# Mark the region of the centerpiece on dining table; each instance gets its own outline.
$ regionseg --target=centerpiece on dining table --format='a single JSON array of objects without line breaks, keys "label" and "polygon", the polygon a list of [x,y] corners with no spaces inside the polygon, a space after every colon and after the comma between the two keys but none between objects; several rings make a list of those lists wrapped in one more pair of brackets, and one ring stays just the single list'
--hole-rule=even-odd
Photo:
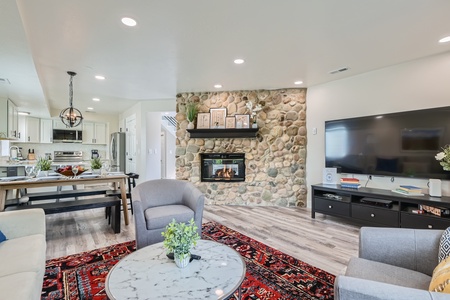
[{"label": "centerpiece on dining table", "polygon": [[80,175],[86,171],[87,170],[83,167],[85,166],[77,165],[73,165],[75,166],[70,165],[66,165],[68,166],[61,167],[56,170],[56,172],[62,175],[69,177],[74,177]]}]

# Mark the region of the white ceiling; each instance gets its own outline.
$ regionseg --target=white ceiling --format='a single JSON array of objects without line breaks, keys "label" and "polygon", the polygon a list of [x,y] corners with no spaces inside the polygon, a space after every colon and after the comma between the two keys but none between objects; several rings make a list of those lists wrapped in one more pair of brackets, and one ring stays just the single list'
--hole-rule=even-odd
[{"label": "white ceiling", "polygon": [[[21,110],[30,111],[34,116],[49,117],[51,109],[57,112],[68,106],[68,88],[69,76],[65,73],[70,70],[79,73],[74,78],[74,106],[84,112],[89,105],[99,114],[118,114],[138,101],[160,99],[174,99],[177,93],[193,91],[216,91],[212,85],[219,83],[223,85],[223,90],[272,89],[296,87],[293,82],[300,79],[305,83],[300,87],[308,87],[419,58],[450,51],[450,43],[438,45],[437,40],[450,34],[450,0],[343,0],[337,1],[315,0],[214,0],[167,0],[163,1],[147,0],[85,0],[67,1],[1,0],[0,5],[0,78],[8,79],[9,83],[0,83],[0,97],[12,99]],[[136,18],[138,25],[133,28],[124,26],[119,20],[125,16]],[[333,75],[328,72],[347,66],[349,71]],[[245,64],[235,65],[233,61],[237,57],[245,59]],[[93,79],[98,73],[106,76],[105,82]],[[92,102],[93,97],[101,98],[101,102]]]}]

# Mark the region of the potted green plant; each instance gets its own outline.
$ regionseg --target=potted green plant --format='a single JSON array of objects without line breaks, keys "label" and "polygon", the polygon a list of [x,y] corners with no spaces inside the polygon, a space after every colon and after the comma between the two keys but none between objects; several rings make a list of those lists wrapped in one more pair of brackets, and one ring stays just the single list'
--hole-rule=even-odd
[{"label": "potted green plant", "polygon": [[91,159],[90,163],[92,171],[95,174],[99,174],[102,167],[102,163],[100,158],[98,157],[96,158]]},{"label": "potted green plant", "polygon": [[165,231],[161,233],[164,238],[163,244],[167,251],[167,253],[173,253],[175,262],[178,267],[183,268],[187,266],[189,262],[190,258],[190,251],[192,247],[196,245],[200,237],[197,231],[198,228],[192,218],[188,223],[181,222],[177,223],[173,218],[173,221],[166,226]]},{"label": "potted green plant", "polygon": [[198,111],[198,105],[195,103],[194,103],[191,102],[186,104],[186,117],[189,122],[188,127],[188,129],[194,129],[194,121],[197,115]]},{"label": "potted green plant", "polygon": [[38,177],[44,177],[48,176],[48,170],[49,172],[52,168],[51,167],[52,161],[47,158],[43,157],[39,157],[36,164],[36,167],[38,171]]}]

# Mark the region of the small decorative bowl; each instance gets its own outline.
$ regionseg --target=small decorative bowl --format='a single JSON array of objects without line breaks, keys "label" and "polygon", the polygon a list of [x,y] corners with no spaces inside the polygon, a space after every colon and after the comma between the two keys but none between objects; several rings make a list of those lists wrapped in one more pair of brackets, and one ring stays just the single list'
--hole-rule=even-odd
[{"label": "small decorative bowl", "polygon": [[[55,171],[58,173],[65,176],[69,177],[73,177],[75,176],[73,172],[71,171],[73,170],[68,170],[66,171],[61,172]],[[78,176],[85,172],[87,170],[79,170],[77,174],[75,175]]]}]

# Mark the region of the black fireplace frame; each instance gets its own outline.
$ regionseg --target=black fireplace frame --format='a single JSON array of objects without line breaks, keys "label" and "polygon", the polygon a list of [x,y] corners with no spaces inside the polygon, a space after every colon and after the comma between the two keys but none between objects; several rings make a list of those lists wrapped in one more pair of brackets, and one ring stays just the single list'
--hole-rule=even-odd
[{"label": "black fireplace frame", "polygon": [[[245,153],[201,153],[200,156],[201,160],[200,169],[201,182],[241,182],[245,181]],[[235,176],[231,178],[215,177],[213,175],[207,174],[205,175],[212,165],[211,166],[210,160],[217,160],[216,164],[220,165],[221,163],[223,166],[224,162],[218,162],[224,160],[226,161],[225,165],[228,164],[237,164],[238,166],[236,172],[238,176]]]}]

